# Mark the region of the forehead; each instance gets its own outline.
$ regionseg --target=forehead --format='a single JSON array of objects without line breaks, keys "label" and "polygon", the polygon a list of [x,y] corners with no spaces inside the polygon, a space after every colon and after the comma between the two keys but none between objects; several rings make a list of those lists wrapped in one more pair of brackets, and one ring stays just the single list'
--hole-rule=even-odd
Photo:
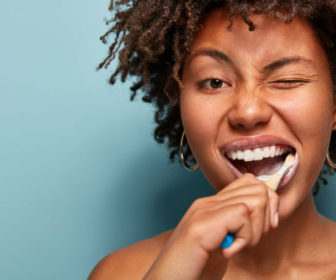
[{"label": "forehead", "polygon": [[206,16],[201,23],[201,28],[196,35],[191,47],[191,53],[204,48],[215,48],[227,54],[234,60],[246,56],[253,59],[256,63],[266,63],[268,60],[283,56],[303,56],[312,60],[319,60],[325,54],[317,38],[313,29],[309,23],[303,19],[299,18],[294,18],[292,22],[288,24],[265,15],[252,15],[248,17],[255,24],[255,29],[251,32],[247,23],[239,16],[234,16],[232,28],[228,31],[227,27],[231,24],[224,9],[217,9]]}]

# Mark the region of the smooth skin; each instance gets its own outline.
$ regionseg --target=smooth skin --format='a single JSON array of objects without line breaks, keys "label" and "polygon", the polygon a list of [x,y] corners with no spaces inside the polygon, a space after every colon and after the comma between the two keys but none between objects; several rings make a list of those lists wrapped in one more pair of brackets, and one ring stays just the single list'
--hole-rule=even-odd
[{"label": "smooth skin", "polygon": [[[190,54],[184,64],[180,100],[182,121],[190,147],[202,171],[216,191],[215,195],[196,200],[187,211],[175,229],[110,254],[97,265],[90,276],[89,280],[118,279],[181,279],[185,280],[210,279],[336,279],[336,224],[317,213],[310,191],[324,163],[332,129],[336,126],[336,118],[331,79],[326,55],[309,23],[297,17],[290,25],[263,15],[254,15],[250,17],[257,27],[252,33],[240,17],[235,16],[232,31],[226,30],[229,23],[224,9],[217,9],[203,20],[203,27],[195,37]],[[288,140],[298,153],[299,165],[290,182],[276,193],[250,173],[237,178],[225,162],[221,150],[226,144],[239,139],[251,139],[265,135],[278,136]],[[223,250],[218,248],[228,232],[234,232],[236,239],[230,248]],[[288,59],[286,63],[274,63],[281,61]]]}]

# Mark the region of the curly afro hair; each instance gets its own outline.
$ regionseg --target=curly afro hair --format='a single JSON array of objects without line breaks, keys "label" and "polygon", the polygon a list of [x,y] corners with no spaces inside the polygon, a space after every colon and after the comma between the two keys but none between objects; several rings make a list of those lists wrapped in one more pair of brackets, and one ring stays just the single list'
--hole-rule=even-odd
[{"label": "curly afro hair", "polygon": [[[130,89],[132,93],[130,99],[133,100],[139,91],[143,94],[142,98],[144,102],[153,103],[156,108],[155,117],[156,127],[154,131],[154,139],[160,143],[166,143],[169,150],[171,162],[178,155],[180,138],[183,131],[178,100],[181,83],[181,70],[184,60],[188,54],[195,33],[199,30],[202,17],[218,7],[226,7],[230,20],[229,31],[235,15],[241,16],[252,32],[255,26],[248,16],[254,14],[264,14],[289,24],[296,15],[304,18],[311,23],[327,55],[333,82],[334,94],[336,86],[336,32],[335,28],[336,10],[336,0],[303,0],[299,1],[289,0],[205,0],[201,1],[187,0],[123,0],[115,1],[111,0],[109,10],[113,12],[113,17],[105,23],[112,27],[100,38],[105,45],[110,34],[114,34],[107,57],[99,64],[98,69],[107,68],[114,59],[118,57],[118,65],[108,81],[113,85],[119,75],[123,83],[128,77],[135,76],[136,80]],[[317,194],[320,183],[327,184],[325,176],[332,174],[332,169],[325,163],[316,184],[314,194]],[[336,135],[333,131],[331,139],[330,152],[331,158],[336,158]],[[190,160],[192,155],[190,150],[187,146],[186,158]]]}]

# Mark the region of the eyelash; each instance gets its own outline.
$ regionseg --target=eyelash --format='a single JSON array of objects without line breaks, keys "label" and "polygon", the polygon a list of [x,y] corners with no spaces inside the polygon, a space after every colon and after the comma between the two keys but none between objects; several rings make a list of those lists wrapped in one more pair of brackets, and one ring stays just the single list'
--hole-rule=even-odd
[{"label": "eyelash", "polygon": [[[226,86],[222,86],[225,84],[228,86],[230,86],[230,84],[220,79],[214,78],[207,78],[197,83],[199,88],[204,89],[213,90],[217,90],[222,88]],[[268,84],[275,86],[276,88],[283,89],[290,89],[301,85],[310,82],[307,80],[280,80],[272,82],[271,82]],[[212,87],[211,84],[213,82],[220,82],[221,84],[221,86],[217,87]],[[210,83],[210,85],[206,85],[206,83]]]},{"label": "eyelash", "polygon": [[[199,88],[204,89],[212,90],[216,90],[220,89],[224,87],[230,86],[230,84],[220,79],[216,78],[209,78],[202,80],[197,83]],[[213,82],[220,82],[221,84],[221,86],[219,87],[212,87],[211,84]],[[206,83],[210,83],[210,85],[206,85]],[[223,86],[225,84],[228,86]]]},{"label": "eyelash", "polygon": [[278,85],[279,90],[280,89],[287,89],[294,88],[301,85],[310,82],[307,80],[277,80],[279,81],[270,82],[271,85]]}]

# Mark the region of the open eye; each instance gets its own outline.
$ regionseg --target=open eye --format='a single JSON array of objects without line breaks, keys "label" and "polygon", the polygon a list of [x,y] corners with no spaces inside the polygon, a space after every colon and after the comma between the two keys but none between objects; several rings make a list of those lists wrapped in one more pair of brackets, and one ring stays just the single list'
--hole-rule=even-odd
[{"label": "open eye", "polygon": [[278,80],[280,81],[275,81],[270,83],[274,88],[281,89],[288,89],[295,88],[309,82],[310,81],[304,80]]},{"label": "open eye", "polygon": [[201,88],[208,89],[218,89],[226,87],[230,86],[229,85],[229,84],[219,79],[213,78],[215,79],[207,79],[200,82],[199,85]]}]

